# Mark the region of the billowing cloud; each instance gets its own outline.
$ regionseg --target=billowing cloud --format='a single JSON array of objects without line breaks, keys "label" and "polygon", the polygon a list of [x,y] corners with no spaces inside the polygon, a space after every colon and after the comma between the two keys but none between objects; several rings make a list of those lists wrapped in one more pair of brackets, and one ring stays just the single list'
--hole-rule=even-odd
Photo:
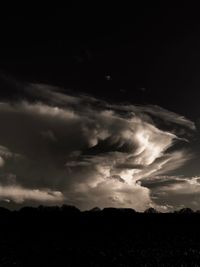
[{"label": "billowing cloud", "polygon": [[179,136],[181,128],[185,131],[192,131],[196,128],[193,123],[185,118],[156,106],[112,105],[88,96],[80,95],[78,97],[66,94],[56,88],[45,85],[31,84],[26,87],[26,95],[22,100],[12,101],[4,101],[0,103],[0,122],[1,126],[0,137],[0,197],[16,202],[33,200],[39,203],[43,201],[54,203],[63,202],[74,204],[83,209],[95,206],[103,207],[107,206],[130,207],[141,210],[153,205],[150,189],[139,182],[140,180],[149,179],[176,169],[183,165],[191,156],[187,149],[173,148],[180,142],[185,142],[185,136]]}]

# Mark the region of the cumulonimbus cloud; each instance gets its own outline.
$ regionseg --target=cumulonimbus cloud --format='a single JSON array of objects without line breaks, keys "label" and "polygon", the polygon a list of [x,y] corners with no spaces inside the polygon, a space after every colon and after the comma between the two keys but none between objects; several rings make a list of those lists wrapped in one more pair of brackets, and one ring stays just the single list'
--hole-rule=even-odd
[{"label": "cumulonimbus cloud", "polygon": [[[1,126],[0,137],[0,197],[5,194],[6,198],[16,202],[21,199],[26,202],[31,198],[26,197],[29,193],[39,203],[43,198],[48,202],[58,201],[74,204],[83,209],[98,206],[102,207],[109,206],[131,207],[138,210],[142,210],[152,205],[150,190],[137,181],[163,174],[179,167],[191,157],[187,150],[173,150],[173,144],[180,142],[184,142],[184,138],[178,136],[178,129],[184,128],[191,132],[195,127],[191,121],[183,117],[155,106],[112,105],[88,96],[81,95],[77,97],[68,95],[53,87],[45,85],[31,84],[26,89],[28,97],[13,102],[5,101],[0,103],[0,122]],[[156,118],[167,122],[168,131],[159,126]],[[60,192],[61,195],[47,193],[43,188],[47,188],[51,192]],[[10,175],[14,175],[16,180],[8,183]],[[36,187],[38,191],[34,191]]]}]

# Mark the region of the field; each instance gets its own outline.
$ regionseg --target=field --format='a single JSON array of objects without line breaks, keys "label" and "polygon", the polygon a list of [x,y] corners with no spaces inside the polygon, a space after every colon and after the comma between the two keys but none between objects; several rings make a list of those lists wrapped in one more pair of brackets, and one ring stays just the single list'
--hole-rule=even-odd
[{"label": "field", "polygon": [[31,209],[30,211],[17,212],[1,215],[0,248],[0,266],[89,266],[179,266],[200,266],[200,214],[145,214],[128,211],[112,210],[82,213],[69,211],[51,210],[39,212]]}]

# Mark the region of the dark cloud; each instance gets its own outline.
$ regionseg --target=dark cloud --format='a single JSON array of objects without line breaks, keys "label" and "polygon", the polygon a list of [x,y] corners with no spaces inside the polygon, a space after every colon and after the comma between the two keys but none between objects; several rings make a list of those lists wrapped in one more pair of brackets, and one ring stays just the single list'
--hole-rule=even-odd
[{"label": "dark cloud", "polygon": [[199,209],[200,201],[200,188],[199,177],[169,176],[154,177],[154,180],[150,180],[142,182],[143,185],[148,187],[151,191],[151,195],[154,202],[156,204],[159,206],[165,207],[166,210],[172,210],[187,207],[191,208],[195,210]]},{"label": "dark cloud", "polygon": [[[62,89],[42,84],[24,84],[25,98],[11,102],[4,99],[0,104],[0,199],[8,201],[13,201],[17,203],[41,202],[50,203],[69,203],[74,204],[83,209],[98,206],[131,207],[139,210],[143,210],[154,204],[151,196],[150,185],[138,182],[139,180],[150,179],[168,172],[181,166],[192,157],[187,150],[173,149],[174,143],[180,141],[178,134],[181,128],[190,131],[196,129],[192,121],[156,106],[111,105],[100,100],[84,95],[75,96],[64,94]],[[155,118],[160,119],[178,129],[177,131],[162,129]]]}]

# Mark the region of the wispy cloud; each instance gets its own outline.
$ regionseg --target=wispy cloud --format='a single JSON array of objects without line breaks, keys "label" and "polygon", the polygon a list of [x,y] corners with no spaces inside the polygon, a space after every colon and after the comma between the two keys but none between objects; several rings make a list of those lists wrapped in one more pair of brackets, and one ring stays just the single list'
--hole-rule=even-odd
[{"label": "wispy cloud", "polygon": [[167,207],[167,210],[179,209],[185,207],[189,207],[195,210],[199,209],[200,203],[200,176],[193,177],[177,176],[166,176],[162,176],[154,177],[154,179],[146,179],[142,181],[142,185],[149,188],[151,192],[151,196],[154,201],[154,204],[157,204],[158,206]]},{"label": "wispy cloud", "polygon": [[27,189],[17,185],[13,185],[5,186],[0,185],[0,200],[8,202],[13,201],[19,204],[20,204],[26,201],[33,201],[41,203],[61,203],[65,200],[62,193],[58,191],[45,190],[37,189]]},{"label": "wispy cloud", "polygon": [[[58,88],[40,84],[31,84],[26,87],[26,97],[20,100],[10,102],[6,101],[0,103],[0,122],[1,126],[0,137],[0,196],[19,203],[19,198],[27,202],[32,199],[39,202],[43,199],[48,202],[66,201],[75,204],[83,209],[92,207],[97,205],[101,207],[108,206],[117,206],[130,207],[140,210],[152,205],[151,190],[137,181],[148,178],[152,180],[156,176],[166,173],[179,167],[192,157],[186,149],[173,149],[174,145],[180,142],[184,142],[184,136],[179,137],[180,129],[184,128],[184,132],[195,130],[194,123],[179,115],[168,111],[156,106],[112,105],[102,101],[88,96],[80,95],[78,97],[65,94]],[[12,174],[16,177],[14,187],[10,187],[6,181]],[[48,192],[42,189],[48,187]],[[163,123],[168,128],[162,127]],[[61,192],[55,194],[50,192]]]}]

